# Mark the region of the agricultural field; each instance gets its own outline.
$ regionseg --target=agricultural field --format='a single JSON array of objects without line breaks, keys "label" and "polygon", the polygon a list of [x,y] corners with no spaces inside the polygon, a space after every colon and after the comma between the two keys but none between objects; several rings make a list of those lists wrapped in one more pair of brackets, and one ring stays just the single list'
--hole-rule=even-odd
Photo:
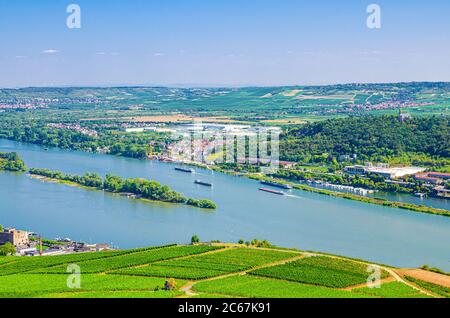
[{"label": "agricultural field", "polygon": [[391,298],[428,298],[430,297],[405,284],[398,282],[391,282],[387,283],[381,284],[380,288],[370,288],[366,287],[353,289],[352,292],[354,292],[376,297]]},{"label": "agricultural field", "polygon": [[[253,298],[368,298],[380,297],[384,298],[399,297],[414,298],[435,296],[448,297],[448,290],[442,286],[416,281],[412,282],[417,288],[412,288],[405,280],[393,278],[387,271],[383,271],[381,288],[369,288],[365,285],[368,276],[367,263],[334,256],[326,256],[279,248],[259,248],[228,244],[200,244],[187,246],[179,245],[146,248],[123,251],[83,253],[59,256],[33,257],[0,257],[0,298],[169,298],[173,297],[214,298],[244,297]],[[73,272],[67,270],[70,264],[78,265],[80,270],[78,278],[79,285],[75,287],[68,282],[73,282]]]},{"label": "agricultural field", "polygon": [[141,249],[136,250],[92,253],[84,253],[64,255],[53,257],[32,258],[16,257],[12,257],[10,262],[8,257],[4,261],[0,261],[0,276],[26,272],[35,270],[37,268],[45,272],[45,268],[65,264],[77,263],[92,260],[97,260],[129,254],[137,251],[141,251]]},{"label": "agricultural field", "polygon": [[[120,255],[116,257],[103,259],[103,258],[79,262],[78,265],[80,266],[82,273],[97,273],[111,271],[117,269],[124,268],[152,263],[158,261],[174,258],[187,256],[212,251],[220,248],[221,247],[203,246],[170,246],[168,247],[156,248],[134,253],[130,253],[125,255]],[[66,272],[67,264],[62,265],[49,268],[39,269],[32,272],[39,273],[65,274]]]},{"label": "agricultural field", "polygon": [[[228,121],[237,121],[258,122],[273,121],[287,125],[301,123],[313,118],[323,119],[344,115],[381,112],[386,113],[396,112],[398,105],[408,108],[414,115],[449,114],[450,96],[448,92],[450,88],[449,83],[422,83],[373,84],[355,84],[320,86],[250,87],[234,88],[198,88],[138,87],[94,88],[87,87],[69,88],[42,88],[0,89],[0,102],[13,107],[17,107],[30,102],[51,117],[63,117],[73,119],[95,118],[99,120],[110,120],[144,116],[161,116],[153,118],[154,122],[178,121],[184,115],[199,117],[224,117]],[[287,117],[296,118],[289,121],[282,121]]]},{"label": "agricultural field", "polygon": [[[321,257],[308,257],[282,265],[259,269],[250,272],[250,274],[267,277],[316,285],[338,288],[342,288],[359,284],[366,283],[368,275],[367,265],[329,257],[319,256]],[[382,272],[382,278],[389,276],[387,272]]]},{"label": "agricultural field", "polygon": [[238,248],[240,249],[230,249],[220,252],[201,255],[185,259],[164,261],[144,267],[130,268],[117,272],[121,274],[170,277],[189,279],[202,279],[250,269],[254,267],[271,263],[287,260],[294,257],[299,257],[298,253],[250,249]]},{"label": "agricultural field", "polygon": [[404,277],[409,281],[413,283],[418,286],[428,290],[437,295],[442,296],[440,297],[450,298],[450,288],[436,284],[424,281],[408,276]]},{"label": "agricultural field", "polygon": [[[140,277],[133,277],[110,275],[86,274],[81,276],[81,289],[72,289],[67,286],[67,279],[66,275],[50,274],[14,274],[0,277],[0,298],[15,297],[41,297],[50,294],[54,295],[59,293],[66,295],[73,292],[80,293],[100,293],[127,292],[131,291],[142,292],[152,292],[163,288],[165,280],[160,278]],[[177,280],[177,286],[182,286],[185,281]],[[171,296],[171,292],[166,295]]]},{"label": "agricultural field", "polygon": [[194,285],[194,290],[200,292],[210,293],[219,295],[223,294],[238,297],[261,298],[267,297],[274,298],[362,298],[371,297],[361,294],[357,294],[347,291],[317,286],[309,285],[286,281],[249,275],[235,276],[217,280],[201,282]]}]

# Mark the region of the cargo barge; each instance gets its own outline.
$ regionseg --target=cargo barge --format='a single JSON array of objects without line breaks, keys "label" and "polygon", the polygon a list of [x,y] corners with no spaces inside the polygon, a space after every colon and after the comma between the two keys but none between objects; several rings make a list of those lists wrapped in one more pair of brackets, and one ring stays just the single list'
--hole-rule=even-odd
[{"label": "cargo barge", "polygon": [[267,188],[261,188],[258,190],[262,191],[278,195],[285,195],[285,193],[281,191],[269,189]]},{"label": "cargo barge", "polygon": [[261,184],[270,186],[284,189],[292,189],[292,186],[286,184],[282,184],[274,182],[268,181],[261,181]]},{"label": "cargo barge", "polygon": [[189,168],[175,167],[174,169],[177,171],[189,173],[193,173],[195,172],[194,170]]},{"label": "cargo barge", "polygon": [[200,185],[211,187],[213,186],[212,183],[205,182],[200,180],[195,180],[194,183]]}]

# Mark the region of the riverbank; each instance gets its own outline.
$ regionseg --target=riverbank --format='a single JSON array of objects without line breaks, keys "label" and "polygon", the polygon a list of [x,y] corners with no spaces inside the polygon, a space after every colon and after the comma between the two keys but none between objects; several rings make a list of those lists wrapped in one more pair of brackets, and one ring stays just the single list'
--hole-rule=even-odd
[{"label": "riverbank", "polygon": [[[344,193],[325,189],[320,189],[302,184],[287,181],[283,179],[276,178],[275,180],[280,183],[291,185],[294,189],[335,197],[366,203],[402,209],[410,211],[445,216],[450,216],[450,210],[441,209],[423,205],[419,205],[411,203],[392,201],[380,198],[366,197],[348,193]],[[182,163],[190,166],[209,170],[234,176],[247,177],[259,180],[267,180],[270,179],[266,176],[254,173],[246,173],[228,170],[210,165],[195,163],[184,162]]]},{"label": "riverbank", "polygon": [[[226,298],[230,297],[253,298],[397,298],[449,297],[448,291],[449,277],[438,274],[422,273],[413,280],[407,279],[406,275],[412,275],[409,269],[374,264],[366,260],[354,260],[346,257],[274,247],[268,248],[222,243],[218,244],[200,243],[192,245],[180,245],[176,244],[146,247],[135,249],[41,257],[25,257],[11,261],[7,258],[2,259],[3,265],[0,270],[0,297],[31,298],[35,297],[66,298],[107,298],[111,297],[138,298],[168,297],[199,298]],[[66,278],[67,268],[72,264],[81,264],[84,274],[81,287],[77,289],[66,286]],[[373,283],[368,282],[369,275],[374,278]],[[373,284],[377,284],[379,288],[371,288]],[[189,267],[177,266],[187,263]],[[342,275],[343,267],[346,275]]]},{"label": "riverbank", "polygon": [[289,185],[298,190],[310,192],[350,200],[357,201],[370,204],[374,204],[389,207],[402,209],[420,213],[424,213],[445,216],[450,217],[450,211],[443,209],[409,203],[394,201],[390,201],[386,199],[360,196],[353,194],[334,191],[325,189],[321,189],[297,183],[291,182],[278,178],[270,178],[261,174],[249,173],[245,173],[227,170],[213,166],[195,163],[184,163],[191,166],[210,170],[212,171],[240,177],[248,177],[248,178],[260,181],[273,181],[280,184]]},{"label": "riverbank", "polygon": [[262,175],[252,174],[247,176],[253,180],[266,181],[274,181],[278,183],[292,186],[294,189],[316,193],[340,198],[362,202],[367,203],[408,210],[416,212],[439,215],[444,216],[450,217],[450,211],[435,208],[426,206],[422,206],[409,203],[401,202],[396,202],[378,198],[366,197],[355,195],[354,194],[338,192],[329,190],[316,188],[309,186],[301,184],[286,181],[286,180],[275,178],[270,178]]},{"label": "riverbank", "polygon": [[260,181],[273,181],[280,184],[290,185],[294,189],[340,198],[366,203],[407,210],[415,212],[438,215],[450,217],[450,211],[443,209],[403,202],[391,201],[386,199],[361,196],[355,194],[339,192],[326,189],[321,189],[293,182],[287,181],[285,179],[277,178],[271,178],[261,174],[253,173],[246,173],[233,171],[224,169],[214,166],[205,164],[193,163],[188,163],[184,162],[184,164],[194,167],[211,170],[212,171],[226,174],[239,177],[248,177],[248,178]]}]

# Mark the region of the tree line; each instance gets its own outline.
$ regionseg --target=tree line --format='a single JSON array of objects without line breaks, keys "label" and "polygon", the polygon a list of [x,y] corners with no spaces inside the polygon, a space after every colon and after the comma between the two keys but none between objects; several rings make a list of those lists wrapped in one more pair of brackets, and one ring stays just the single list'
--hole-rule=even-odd
[{"label": "tree line", "polygon": [[399,157],[410,153],[421,154],[428,159],[448,159],[450,155],[450,132],[449,117],[438,116],[412,118],[401,123],[396,116],[382,115],[384,116],[367,116],[328,120],[290,128],[281,136],[280,147],[280,155],[283,160],[302,162],[313,162],[337,157],[341,155],[356,155],[359,161],[382,161],[382,159]]},{"label": "tree line", "polygon": [[154,180],[147,180],[139,178],[133,179],[127,179],[109,174],[103,179],[98,173],[87,173],[82,176],[76,175],[65,174],[59,171],[55,171],[47,169],[32,168],[28,171],[31,174],[59,180],[72,182],[81,185],[115,193],[128,193],[133,194],[141,198],[157,201],[173,203],[179,203],[206,209],[216,209],[217,207],[215,203],[209,200],[188,198],[166,185],[162,185]]},{"label": "tree line", "polygon": [[168,142],[169,138],[163,134],[155,132],[137,133],[127,133],[119,131],[101,130],[97,136],[87,135],[81,132],[68,129],[58,129],[46,126],[46,122],[40,121],[26,120],[22,121],[12,119],[0,121],[0,138],[4,138],[21,142],[30,143],[50,147],[57,147],[63,149],[69,149],[90,152],[105,152],[110,154],[133,158],[142,159],[146,158],[149,153],[149,140],[154,141],[153,152],[157,153],[161,152],[165,142]]},{"label": "tree line", "polygon": [[16,152],[0,152],[0,170],[10,171],[15,172],[25,171],[26,167],[24,162]]}]

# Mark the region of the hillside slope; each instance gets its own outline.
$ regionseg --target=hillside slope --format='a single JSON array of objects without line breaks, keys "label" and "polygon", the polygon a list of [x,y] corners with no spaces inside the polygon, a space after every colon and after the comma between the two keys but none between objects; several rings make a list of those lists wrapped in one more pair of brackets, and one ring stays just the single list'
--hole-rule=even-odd
[{"label": "hillside slope", "polygon": [[[339,257],[284,249],[247,247],[243,245],[215,244],[214,246],[208,245],[181,246],[177,245],[121,251],[73,254],[69,255],[27,258],[23,257],[0,257],[0,298],[15,297],[32,298],[37,297],[66,298],[107,298],[208,297],[256,297],[329,298],[402,297],[410,298],[443,296],[434,291],[444,288],[416,283],[405,280],[388,267],[380,266],[381,288],[370,288],[366,286],[368,275],[368,263]],[[72,271],[75,264],[80,270],[80,275]],[[170,281],[171,290],[163,288]]]}]

